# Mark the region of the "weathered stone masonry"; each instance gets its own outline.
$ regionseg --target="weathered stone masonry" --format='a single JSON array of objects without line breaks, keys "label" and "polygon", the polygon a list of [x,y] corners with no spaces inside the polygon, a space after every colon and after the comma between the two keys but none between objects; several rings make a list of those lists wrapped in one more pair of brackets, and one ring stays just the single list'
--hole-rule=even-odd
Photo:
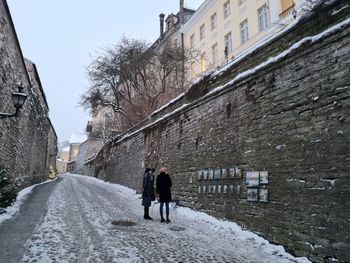
[{"label": "weathered stone masonry", "polygon": [[[329,7],[268,45],[262,48],[221,76],[200,83],[181,99],[163,111],[154,115],[143,123],[105,145],[96,158],[89,163],[96,176],[140,190],[142,171],[146,165],[159,167],[165,164],[170,170],[174,184],[174,195],[180,199],[182,204],[224,218],[230,219],[258,233],[274,243],[282,244],[294,254],[306,256],[316,262],[331,262],[331,258],[350,263],[350,202],[348,197],[350,192],[350,130],[349,119],[350,93],[350,28],[349,23],[316,42],[307,41],[281,59],[257,71],[210,95],[198,96],[234,78],[239,72],[255,66],[254,62],[259,63],[276,54],[276,50],[288,48],[292,44],[289,40],[299,40],[308,35],[314,35],[325,30],[326,26],[333,25],[349,17],[350,5],[338,12],[334,12],[342,7],[343,1],[337,1],[333,6]],[[258,188],[268,190],[268,202],[252,202],[247,200],[246,171],[268,171],[269,183]],[[202,170],[237,167],[243,170],[243,178],[226,178],[218,180],[198,180],[198,172]],[[221,193],[199,193],[199,188],[215,186],[233,186],[224,193],[221,187]],[[153,125],[149,125],[186,102],[189,106]]]},{"label": "weathered stone masonry", "polygon": [[0,119],[0,164],[6,168],[8,174],[12,180],[20,189],[24,187],[47,179],[50,166],[55,167],[57,137],[48,115],[49,108],[43,91],[35,64],[28,60],[24,60],[6,1],[0,0],[0,112],[11,113],[15,111],[12,102],[11,92],[17,91],[16,86],[20,85],[24,88],[23,92],[29,95],[23,107],[19,113],[18,117],[10,118]]}]

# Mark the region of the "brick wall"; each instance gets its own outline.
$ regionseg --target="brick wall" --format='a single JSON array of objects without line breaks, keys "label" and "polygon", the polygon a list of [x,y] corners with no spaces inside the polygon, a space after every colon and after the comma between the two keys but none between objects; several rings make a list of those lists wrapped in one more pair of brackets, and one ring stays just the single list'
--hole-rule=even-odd
[{"label": "brick wall", "polygon": [[[168,167],[173,180],[173,192],[183,205],[234,221],[258,233],[272,242],[284,245],[287,250],[298,256],[306,256],[316,262],[329,262],[336,259],[340,262],[350,262],[350,234],[350,203],[348,198],[350,191],[350,127],[348,118],[350,102],[350,30],[349,23],[315,42],[307,41],[282,58],[230,83],[240,72],[253,67],[273,56],[277,56],[278,51],[290,48],[293,40],[298,41],[304,36],[317,34],[349,17],[350,6],[343,7],[344,1],[337,1],[331,7],[319,10],[317,16],[311,17],[267,46],[262,47],[250,56],[214,79],[208,78],[191,89],[183,98],[126,133],[111,140],[90,163],[93,175],[140,190],[142,171],[146,166]],[[214,171],[213,179],[202,179],[202,171]],[[212,94],[207,92],[226,83],[225,87]],[[188,104],[172,115],[165,115],[184,104]],[[226,174],[218,176],[215,171],[226,171]],[[260,181],[253,180],[256,175],[260,176]]]},{"label": "brick wall", "polygon": [[48,117],[48,107],[44,93],[34,63],[24,59],[21,50],[11,18],[6,1],[0,1],[0,112],[11,113],[15,111],[12,102],[11,92],[17,91],[17,85],[21,85],[24,89],[23,92],[28,94],[27,100],[17,117],[7,118],[0,119],[0,164],[6,167],[7,173],[20,189],[28,185],[42,181],[48,178],[48,163],[54,163],[49,156],[56,153],[57,137]]}]

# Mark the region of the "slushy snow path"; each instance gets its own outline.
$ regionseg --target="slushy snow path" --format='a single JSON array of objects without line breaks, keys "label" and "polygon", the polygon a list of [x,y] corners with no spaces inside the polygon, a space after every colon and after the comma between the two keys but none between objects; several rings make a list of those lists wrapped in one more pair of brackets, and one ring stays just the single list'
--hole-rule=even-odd
[{"label": "slushy snow path", "polygon": [[[171,224],[160,223],[158,211],[158,205],[150,208],[153,221],[144,220],[140,197],[134,191],[122,186],[108,183],[89,177],[67,174],[58,183],[49,199],[47,213],[37,225],[32,237],[28,240],[22,262],[153,262],[193,262],[268,263],[310,262],[304,258],[296,258],[286,253],[282,247],[272,245],[260,237],[248,231],[243,231],[234,223],[218,220],[206,214],[186,208],[179,207],[170,211]],[[136,222],[135,226],[115,226],[110,223],[115,220],[124,220]]]}]

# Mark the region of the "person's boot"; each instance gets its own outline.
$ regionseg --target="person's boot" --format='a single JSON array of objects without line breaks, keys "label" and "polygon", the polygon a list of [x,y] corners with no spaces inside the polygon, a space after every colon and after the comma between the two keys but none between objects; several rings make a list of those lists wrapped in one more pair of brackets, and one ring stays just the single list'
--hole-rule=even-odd
[{"label": "person's boot", "polygon": [[161,223],[165,222],[163,215],[162,217],[161,215]]},{"label": "person's boot", "polygon": [[166,223],[170,223],[171,221],[169,218],[169,216],[167,216]]},{"label": "person's boot", "polygon": [[148,220],[152,220],[152,219],[149,215],[149,207],[146,207],[145,205],[144,210],[144,219]]}]

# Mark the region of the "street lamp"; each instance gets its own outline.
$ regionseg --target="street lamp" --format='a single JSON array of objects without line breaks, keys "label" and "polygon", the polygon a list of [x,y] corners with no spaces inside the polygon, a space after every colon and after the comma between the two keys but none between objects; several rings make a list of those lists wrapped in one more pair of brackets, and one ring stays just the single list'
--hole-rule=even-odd
[{"label": "street lamp", "polygon": [[23,93],[23,87],[19,85],[18,86],[18,92],[12,92],[12,98],[13,104],[16,109],[15,113],[10,114],[8,113],[1,113],[0,111],[0,118],[16,117],[19,111],[23,105],[27,97],[27,94]]}]

